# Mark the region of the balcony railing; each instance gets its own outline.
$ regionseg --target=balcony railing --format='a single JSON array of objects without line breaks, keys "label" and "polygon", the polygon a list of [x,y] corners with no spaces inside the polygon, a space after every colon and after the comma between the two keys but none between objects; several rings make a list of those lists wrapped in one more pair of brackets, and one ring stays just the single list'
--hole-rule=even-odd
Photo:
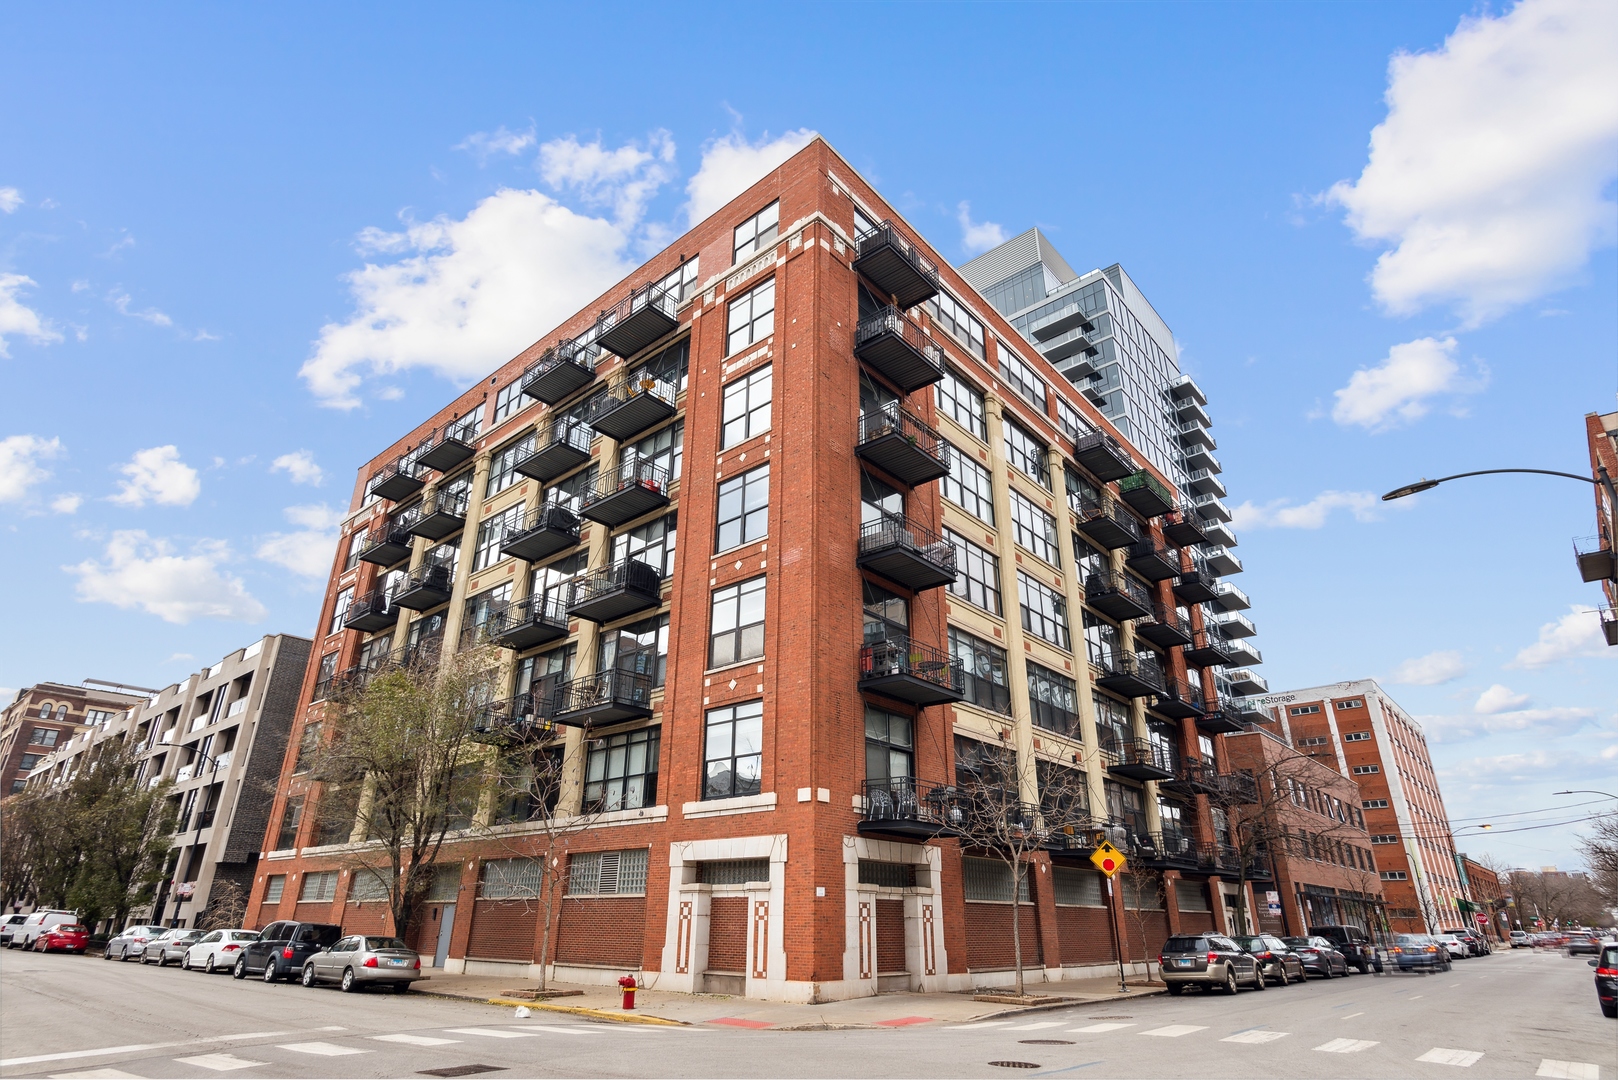
[{"label": "balcony railing", "polygon": [[1221,581],[1216,587],[1216,599],[1223,609],[1229,611],[1245,610],[1251,607],[1250,598],[1243,590],[1231,583]]},{"label": "balcony railing", "polygon": [[900,309],[891,306],[860,320],[856,329],[854,349],[855,355],[906,393],[931,385],[942,380],[945,374],[942,349],[926,335],[919,323],[905,316]]},{"label": "balcony railing", "polygon": [[1604,639],[1609,646],[1618,646],[1618,609],[1608,606],[1600,608],[1600,620]]},{"label": "balcony railing", "polygon": [[1162,581],[1179,575],[1181,568],[1180,554],[1177,549],[1168,548],[1152,539],[1142,539],[1131,545],[1126,556],[1126,564],[1129,569],[1152,582]]},{"label": "balcony railing", "polygon": [[1161,651],[1188,644],[1193,640],[1189,624],[1180,618],[1177,612],[1160,607],[1148,617],[1138,620],[1133,627],[1137,636],[1150,642]]},{"label": "balcony railing", "polygon": [[1207,541],[1206,524],[1200,513],[1189,508],[1184,507],[1164,515],[1162,526],[1165,538],[1176,547],[1191,547]]},{"label": "balcony railing", "polygon": [[1217,597],[1216,587],[1218,582],[1216,577],[1201,560],[1194,559],[1192,568],[1181,572],[1173,588],[1176,597],[1186,604],[1202,603],[1213,600]]},{"label": "balcony railing", "polygon": [[448,563],[426,562],[410,572],[394,594],[394,601],[397,605],[415,610],[425,610],[441,605],[449,600],[452,592],[453,569]]},{"label": "balcony railing", "polygon": [[915,416],[894,402],[879,409],[863,412],[860,417],[857,455],[906,485],[915,486],[949,474],[949,466],[939,434]]},{"label": "balcony railing", "polygon": [[399,518],[387,520],[371,529],[363,542],[358,556],[359,560],[383,567],[391,567],[409,557],[412,551],[412,534],[410,528],[414,521],[414,512]]},{"label": "balcony railing", "polygon": [[1193,501],[1196,507],[1203,517],[1208,519],[1227,523],[1231,521],[1233,516],[1229,509],[1215,493],[1207,493],[1197,495]]},{"label": "balcony railing", "polygon": [[1088,575],[1085,580],[1085,601],[1093,608],[1112,619],[1122,621],[1140,618],[1152,613],[1154,605],[1149,591],[1143,584],[1122,571],[1110,570]]},{"label": "balcony railing", "polygon": [[1077,517],[1076,529],[1095,545],[1107,550],[1114,550],[1127,547],[1141,539],[1142,529],[1137,519],[1109,495],[1104,495],[1099,499],[1070,496],[1070,502]]},{"label": "balcony railing", "polygon": [[1160,715],[1176,719],[1199,717],[1205,710],[1204,696],[1200,684],[1173,677],[1166,677],[1164,691],[1158,695],[1152,710]]},{"label": "balcony railing", "polygon": [[423,502],[410,529],[413,535],[421,536],[434,541],[440,540],[464,528],[470,495],[465,488],[455,490],[440,490]]},{"label": "balcony railing", "polygon": [[1166,681],[1161,669],[1155,661],[1121,650],[1092,650],[1090,661],[1096,684],[1108,690],[1130,698],[1141,698],[1166,692]]},{"label": "balcony railing", "polygon": [[656,284],[647,284],[635,290],[621,302],[598,316],[596,341],[602,347],[627,359],[674,332],[679,326],[676,300]]},{"label": "balcony railing", "polygon": [[954,583],[957,577],[956,552],[953,546],[939,535],[899,514],[885,514],[861,527],[857,564],[914,591],[920,591]]},{"label": "balcony railing", "polygon": [[677,387],[644,369],[639,369],[617,377],[608,388],[594,397],[587,423],[600,434],[621,442],[631,440],[655,425],[673,416],[676,410]]},{"label": "balcony railing", "polygon": [[552,701],[551,716],[558,725],[597,727],[651,716],[652,677],[648,673],[614,669],[569,681],[558,686]]},{"label": "balcony railing", "polygon": [[1210,470],[1205,468],[1192,470],[1188,475],[1188,484],[1191,490],[1200,495],[1209,495],[1219,497],[1225,496],[1227,492],[1225,487],[1217,474]]},{"label": "balcony railing", "polygon": [[1235,734],[1245,730],[1246,720],[1241,716],[1230,698],[1218,697],[1206,702],[1206,710],[1196,718],[1196,726],[1201,733],[1211,736],[1223,734]]},{"label": "balcony railing", "polygon": [[1179,433],[1181,444],[1186,447],[1203,446],[1210,450],[1217,449],[1217,442],[1199,419],[1187,419],[1179,424]]},{"label": "balcony railing", "polygon": [[902,634],[866,644],[860,649],[859,689],[877,693],[922,707],[961,700],[964,696],[964,671],[961,664],[944,651],[912,640]]},{"label": "balcony railing", "polygon": [[370,478],[367,485],[368,492],[376,497],[393,502],[399,502],[412,496],[421,490],[425,482],[421,474],[424,470],[416,463],[412,454],[406,454],[387,464]]},{"label": "balcony railing", "polygon": [[1246,668],[1240,668],[1227,672],[1233,690],[1239,694],[1246,695],[1265,694],[1269,692],[1268,684],[1264,677]]},{"label": "balcony railing", "polygon": [[585,493],[581,508],[582,516],[614,528],[669,504],[669,479],[665,469],[628,452],[615,470],[600,479],[596,487]]},{"label": "balcony railing", "polygon": [[1102,481],[1121,480],[1135,472],[1136,466],[1132,457],[1119,441],[1109,434],[1099,431],[1093,431],[1076,439],[1074,445],[1074,457],[1081,466]]},{"label": "balcony railing", "polygon": [[578,419],[564,416],[556,418],[548,425],[542,426],[536,433],[534,451],[514,464],[514,470],[521,474],[543,482],[548,482],[567,473],[589,461],[594,434],[589,425]]},{"label": "balcony railing", "polygon": [[1133,856],[1134,861],[1147,867],[1157,869],[1168,869],[1177,868],[1188,869],[1196,867],[1198,843],[1194,834],[1177,825],[1165,824],[1158,830],[1136,835]]},{"label": "balcony railing", "polygon": [[1618,581],[1618,563],[1611,544],[1601,535],[1574,539],[1573,543],[1577,563],[1583,582],[1590,583],[1611,580]]},{"label": "balcony railing", "polygon": [[896,777],[889,779],[867,780],[864,790],[864,813],[858,827],[860,832],[923,839],[943,834],[964,822],[963,796],[955,785],[920,781],[912,777]]},{"label": "balcony railing", "polygon": [[1186,794],[1202,794],[1215,795],[1221,792],[1220,777],[1215,760],[1210,757],[1196,756],[1183,758],[1174,780],[1163,782],[1166,789]]},{"label": "balcony railing", "polygon": [[353,601],[344,616],[342,625],[347,629],[370,633],[389,628],[398,622],[399,607],[385,587],[379,587]]},{"label": "balcony railing", "polygon": [[475,410],[466,416],[458,418],[429,434],[416,452],[417,460],[421,466],[443,473],[447,473],[471,458],[476,452],[475,445],[480,426],[480,412]]},{"label": "balcony railing", "polygon": [[893,297],[900,309],[908,309],[936,295],[939,290],[939,276],[937,268],[887,220],[855,236],[856,257],[852,267],[869,280],[882,292]]},{"label": "balcony railing", "polygon": [[1249,618],[1238,612],[1231,611],[1218,614],[1213,618],[1216,623],[1229,638],[1248,637],[1256,635],[1257,631],[1256,627]]},{"label": "balcony railing", "polygon": [[1184,656],[1187,663],[1199,667],[1214,667],[1231,663],[1231,655],[1228,642],[1223,633],[1217,626],[1211,626],[1194,634],[1191,646],[1185,650]]},{"label": "balcony railing", "polygon": [[486,637],[496,645],[520,652],[567,636],[569,632],[567,609],[567,588],[561,587],[516,601],[491,614],[485,628]]},{"label": "balcony railing", "polygon": [[1158,517],[1176,508],[1176,501],[1171,490],[1145,470],[1142,469],[1118,481],[1118,488],[1120,496],[1146,518]]},{"label": "balcony railing", "polygon": [[595,351],[593,345],[586,345],[571,339],[563,339],[544,353],[526,369],[522,378],[522,392],[548,405],[554,405],[593,382],[595,377]]},{"label": "balcony railing", "polygon": [[537,707],[531,694],[522,694],[513,698],[490,702],[478,710],[473,719],[470,737],[473,741],[504,747],[511,747],[547,737],[555,733],[555,725],[545,713],[545,709]]},{"label": "balcony railing", "polygon": [[538,564],[576,546],[580,539],[580,521],[578,515],[566,506],[553,502],[535,508],[529,512],[521,524],[507,531],[501,543],[502,554]]},{"label": "balcony railing", "polygon": [[1099,733],[1101,737],[1101,748],[1109,757],[1108,771],[1114,775],[1138,781],[1167,781],[1175,778],[1175,761],[1170,747],[1145,739],[1117,739],[1112,729],[1103,727]]},{"label": "balcony railing", "polygon": [[579,575],[571,584],[567,615],[599,623],[607,623],[660,605],[661,576],[654,566],[635,560],[623,560],[600,571]]}]

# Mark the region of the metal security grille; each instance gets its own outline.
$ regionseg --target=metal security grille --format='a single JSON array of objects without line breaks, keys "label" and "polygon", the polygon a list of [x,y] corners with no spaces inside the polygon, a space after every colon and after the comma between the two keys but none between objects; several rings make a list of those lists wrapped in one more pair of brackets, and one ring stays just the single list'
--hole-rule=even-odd
[{"label": "metal security grille", "polygon": [[479,891],[480,898],[504,900],[532,898],[539,895],[542,883],[542,866],[537,860],[529,857],[489,861],[483,865]]},{"label": "metal security grille", "polygon": [[769,859],[740,859],[706,861],[699,864],[699,883],[714,885],[737,885],[752,882],[766,882],[770,880]]},{"label": "metal security grille", "polygon": [[309,872],[303,881],[299,898],[301,902],[330,902],[335,896],[335,889],[338,875],[337,871]]},{"label": "metal security grille", "polygon": [[1059,866],[1053,868],[1054,884],[1054,901],[1058,906],[1104,907],[1105,903],[1101,876],[1094,872]]},{"label": "metal security grille", "polygon": [[264,904],[279,904],[282,898],[285,884],[285,875],[273,875],[268,880],[264,900]]},{"label": "metal security grille", "polygon": [[861,859],[858,865],[858,879],[860,884],[891,887],[914,887],[916,883],[915,866],[911,864]]},{"label": "metal security grille", "polygon": [[1210,912],[1211,908],[1209,898],[1204,884],[1196,881],[1180,880],[1175,883],[1175,891],[1177,907],[1182,912]]},{"label": "metal security grille", "polygon": [[389,884],[391,873],[370,869],[362,869],[355,872],[348,895],[348,901],[355,902],[384,901],[389,899]]},{"label": "metal security grille", "polygon": [[621,851],[581,853],[570,858],[568,892],[569,896],[606,895],[644,895],[648,852],[645,848]]}]

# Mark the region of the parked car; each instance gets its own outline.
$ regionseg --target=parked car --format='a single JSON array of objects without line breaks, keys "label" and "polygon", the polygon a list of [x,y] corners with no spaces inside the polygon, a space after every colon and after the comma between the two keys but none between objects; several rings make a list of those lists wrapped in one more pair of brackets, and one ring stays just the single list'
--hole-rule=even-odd
[{"label": "parked car", "polygon": [[1311,935],[1307,936],[1292,936],[1282,939],[1299,958],[1308,973],[1327,979],[1340,975],[1346,977],[1349,972],[1347,959],[1328,938]]},{"label": "parked car", "polygon": [[1602,950],[1602,938],[1600,934],[1590,933],[1592,934],[1573,935],[1570,939],[1567,947],[1569,955],[1580,954],[1599,956]]},{"label": "parked car", "polygon": [[35,940],[43,930],[56,926],[77,923],[79,918],[76,912],[53,909],[41,909],[28,914],[23,922],[14,930],[9,946],[13,948],[31,949]]},{"label": "parked car", "polygon": [[306,987],[313,987],[322,982],[337,982],[343,992],[353,992],[374,984],[389,984],[398,993],[406,993],[412,981],[422,978],[420,956],[397,938],[378,936],[355,935],[341,939],[331,946],[316,953],[303,963],[301,982]]},{"label": "parked car", "polygon": [[1449,932],[1442,932],[1433,936],[1447,951],[1452,960],[1467,959],[1471,954],[1471,949],[1465,941]]},{"label": "parked car", "polygon": [[1437,938],[1423,934],[1403,934],[1397,936],[1389,951],[1400,971],[1425,970],[1448,971],[1452,965],[1451,956]]},{"label": "parked car", "polygon": [[203,935],[202,931],[194,929],[174,928],[147,942],[140,957],[142,965],[155,961],[159,967],[164,967],[171,962],[178,963],[182,961],[190,945]]},{"label": "parked car", "polygon": [[287,921],[270,924],[255,941],[249,943],[238,954],[232,970],[233,978],[244,979],[250,974],[259,975],[267,984],[300,973],[304,964],[313,954],[334,944],[342,937],[341,927],[336,925]]},{"label": "parked car", "polygon": [[200,969],[206,973],[230,969],[239,953],[247,944],[260,938],[259,932],[239,929],[214,930],[191,944],[181,962],[182,970]]},{"label": "parked car", "polygon": [[108,941],[102,957],[107,960],[117,960],[121,962],[141,956],[148,941],[167,932],[168,928],[159,925],[139,924],[128,927],[121,933]]},{"label": "parked car", "polygon": [[0,946],[9,948],[13,934],[27,919],[27,914],[13,914],[6,917],[0,924]]},{"label": "parked car", "polygon": [[88,927],[76,923],[55,924],[40,933],[36,938],[33,945],[33,951],[42,952],[61,951],[83,954],[88,947],[90,936]]},{"label": "parked car", "polygon": [[1510,932],[1510,946],[1514,949],[1531,946],[1529,936],[1525,931],[1519,930],[1514,930]]},{"label": "parked car", "polygon": [[1357,926],[1333,926],[1308,927],[1308,935],[1325,938],[1362,974],[1374,969],[1379,974],[1383,969],[1383,964],[1373,941],[1365,930]]},{"label": "parked car", "polygon": [[1588,962],[1595,969],[1595,982],[1599,1006],[1604,1015],[1609,1018],[1618,1018],[1618,943],[1607,942],[1602,944],[1602,951],[1598,957]]},{"label": "parked car", "polygon": [[1251,954],[1258,960],[1266,978],[1285,986],[1295,981],[1301,983],[1306,982],[1307,974],[1301,960],[1284,941],[1272,935],[1261,934],[1249,936],[1237,936],[1232,939],[1245,951]]},{"label": "parked car", "polygon": [[1234,996],[1240,983],[1260,991],[1268,986],[1257,959],[1229,938],[1218,934],[1172,935],[1166,942],[1159,959],[1161,974],[1170,995],[1179,995],[1189,986],[1200,986],[1207,990],[1218,988]]},{"label": "parked car", "polygon": [[1439,936],[1454,937],[1466,946],[1466,953],[1467,957],[1481,956],[1487,951],[1485,943],[1481,937],[1474,931],[1463,928],[1442,930]]}]

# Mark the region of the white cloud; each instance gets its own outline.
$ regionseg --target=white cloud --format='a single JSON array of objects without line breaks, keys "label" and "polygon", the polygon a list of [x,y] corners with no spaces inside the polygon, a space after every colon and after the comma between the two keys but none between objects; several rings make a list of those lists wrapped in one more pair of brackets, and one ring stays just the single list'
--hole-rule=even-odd
[{"label": "white cloud", "polygon": [[475,132],[454,148],[467,151],[475,156],[481,165],[496,154],[517,155],[536,141],[532,130],[522,133],[508,131],[503,125],[493,132]]},{"label": "white cloud", "polygon": [[631,143],[609,151],[598,141],[581,145],[573,135],[547,142],[540,148],[538,167],[542,176],[555,190],[575,189],[592,205],[612,205],[615,222],[625,225],[633,224],[642,216],[646,203],[669,178],[677,147],[667,131],[653,132],[646,149]]},{"label": "white cloud", "polygon": [[962,200],[957,206],[957,217],[962,230],[962,245],[964,249],[975,255],[989,250],[1005,242],[1007,238],[1004,230],[1001,225],[991,222],[974,222],[970,215],[970,203]]},{"label": "white cloud", "polygon": [[51,500],[50,507],[53,513],[70,515],[77,512],[83,502],[83,497],[76,493],[62,493]]},{"label": "white cloud", "polygon": [[138,608],[174,624],[205,617],[253,622],[263,618],[267,610],[248,592],[242,580],[220,569],[231,557],[228,546],[222,541],[200,540],[187,555],[177,554],[168,541],[152,538],[142,530],[116,531],[108,542],[103,561],[91,560],[63,568],[78,577],[77,594],[81,602],[107,602],[125,610]]},{"label": "white cloud", "polygon": [[18,301],[17,294],[25,287],[33,287],[37,283],[27,276],[0,272],[0,358],[10,357],[5,339],[7,335],[19,335],[37,344],[47,344],[63,341],[62,335],[54,329],[33,310]]},{"label": "white cloud", "polygon": [[1468,669],[1460,652],[1452,650],[1434,652],[1424,656],[1407,660],[1398,665],[1390,677],[1390,681],[1396,684],[1430,686],[1449,682],[1465,674]]},{"label": "white cloud", "polygon": [[1347,209],[1346,221],[1361,239],[1392,246],[1380,256],[1369,278],[1376,298],[1390,313],[1409,314],[1435,303],[1452,303],[1469,324],[1476,324],[1546,293],[1581,269],[1593,248],[1613,241],[1615,207],[1608,188],[1618,171],[1618,66],[1611,61],[1618,34],[1618,6],[1607,0],[1524,0],[1502,16],[1464,17],[1440,50],[1418,54],[1400,52],[1390,60],[1386,118],[1371,133],[1369,160],[1358,181],[1337,183],[1325,197]]},{"label": "white cloud", "polygon": [[1331,511],[1338,509],[1348,509],[1357,521],[1365,522],[1377,520],[1375,510],[1378,498],[1370,492],[1347,492],[1328,490],[1321,493],[1308,503],[1295,506],[1286,505],[1287,500],[1275,500],[1260,506],[1246,500],[1232,511],[1233,525],[1238,528],[1258,528],[1269,527],[1315,529],[1323,527]]},{"label": "white cloud", "polygon": [[1501,684],[1493,684],[1481,693],[1474,706],[1474,711],[1481,714],[1495,714],[1505,712],[1526,704],[1529,700],[1529,695],[1515,692]]},{"label": "white cloud", "polygon": [[1333,392],[1337,400],[1332,410],[1333,419],[1340,425],[1356,425],[1376,431],[1384,431],[1419,419],[1429,411],[1428,399],[1435,395],[1473,393],[1481,390],[1487,379],[1484,372],[1474,379],[1466,379],[1454,357],[1458,342],[1452,336],[1441,339],[1427,337],[1390,347],[1388,355],[1378,366],[1356,370],[1346,387]]},{"label": "white cloud", "polygon": [[1594,709],[1574,707],[1554,707],[1537,709],[1503,709],[1498,711],[1442,716],[1417,716],[1418,722],[1432,741],[1451,743],[1469,739],[1510,733],[1533,732],[1542,737],[1566,736],[1587,724],[1595,718]]},{"label": "white cloud", "polygon": [[177,448],[173,444],[136,451],[130,462],[119,468],[128,479],[120,481],[120,492],[109,498],[113,503],[134,508],[142,507],[149,501],[162,505],[188,506],[201,492],[197,471],[180,460]]},{"label": "white cloud", "polygon": [[271,534],[262,541],[255,552],[258,558],[281,566],[302,577],[323,580],[330,572],[337,539],[337,527],[343,516],[341,512],[321,504],[286,507],[284,513],[288,520],[302,528],[292,532]]},{"label": "white cloud", "polygon": [[1608,656],[1610,647],[1606,645],[1597,610],[1579,605],[1571,605],[1569,612],[1555,621],[1541,626],[1537,642],[1521,649],[1506,667],[1521,669],[1539,669],[1563,660],[1584,656]]},{"label": "white cloud", "polygon": [[12,213],[24,203],[21,193],[16,187],[0,187],[0,211],[8,214]]},{"label": "white cloud", "polygon": [[735,132],[712,142],[705,147],[700,167],[687,183],[686,217],[689,224],[695,225],[720,209],[727,203],[806,146],[817,136],[811,129],[797,129],[772,140],[765,134],[758,143],[749,143],[743,134]]},{"label": "white cloud", "polygon": [[270,472],[286,471],[294,484],[308,484],[318,487],[323,481],[323,471],[316,462],[313,452],[306,450],[299,450],[276,457],[270,467]]},{"label": "white cloud", "polygon": [[46,439],[35,435],[13,435],[0,440],[0,503],[19,502],[26,497],[30,488],[49,478],[51,473],[38,463],[56,458],[64,451],[59,438]]},{"label": "white cloud", "polygon": [[145,321],[157,326],[168,327],[173,325],[173,319],[165,313],[153,307],[137,311],[132,309],[133,299],[128,293],[115,288],[108,296],[108,300],[120,314]]}]

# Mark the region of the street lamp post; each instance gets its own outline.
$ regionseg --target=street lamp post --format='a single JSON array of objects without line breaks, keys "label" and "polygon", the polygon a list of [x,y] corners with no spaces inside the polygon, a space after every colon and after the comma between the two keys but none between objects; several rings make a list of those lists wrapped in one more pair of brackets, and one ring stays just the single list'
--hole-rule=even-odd
[{"label": "street lamp post", "polygon": [[1565,478],[1591,484],[1606,491],[1608,498],[1608,518],[1609,538],[1618,538],[1618,520],[1613,520],[1618,514],[1618,490],[1604,465],[1598,464],[1596,477],[1551,470],[1519,468],[1494,469],[1466,472],[1435,479],[1424,479],[1394,489],[1381,496],[1382,501],[1391,501],[1429,490],[1447,481],[1474,476],[1516,473],[1543,475]]}]

